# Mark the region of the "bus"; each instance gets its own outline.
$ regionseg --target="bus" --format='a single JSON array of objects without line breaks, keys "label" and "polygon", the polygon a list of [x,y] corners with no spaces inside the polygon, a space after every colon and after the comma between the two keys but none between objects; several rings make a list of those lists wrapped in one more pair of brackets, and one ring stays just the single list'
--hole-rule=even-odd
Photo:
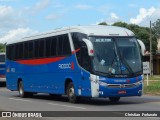
[{"label": "bus", "polygon": [[5,82],[6,80],[6,75],[5,72],[6,74],[5,65],[5,53],[0,53],[0,82]]},{"label": "bus", "polygon": [[26,97],[34,94],[35,93],[46,93],[52,95],[67,95],[70,103],[76,103],[79,99],[83,97],[96,98],[108,98],[112,102],[118,102],[120,99],[120,97],[137,96],[141,96],[143,92],[143,76],[142,63],[140,49],[138,42],[133,32],[127,29],[119,27],[111,26],[96,25],[90,26],[75,26],[57,29],[53,31],[23,38],[23,39],[12,41],[8,41],[6,45],[6,74],[7,88],[12,91],[19,91],[19,95],[22,97]]}]

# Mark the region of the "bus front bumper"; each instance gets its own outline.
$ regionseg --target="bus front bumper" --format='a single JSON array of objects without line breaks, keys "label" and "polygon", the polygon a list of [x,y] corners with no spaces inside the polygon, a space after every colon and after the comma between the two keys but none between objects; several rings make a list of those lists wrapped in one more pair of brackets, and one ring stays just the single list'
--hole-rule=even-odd
[{"label": "bus front bumper", "polygon": [[126,87],[122,85],[123,86],[119,85],[119,87],[117,86],[112,86],[108,87],[100,85],[99,88],[99,97],[120,97],[135,96],[141,96],[143,93],[143,84],[139,84],[139,85],[133,87],[129,86],[127,87],[126,85]]}]

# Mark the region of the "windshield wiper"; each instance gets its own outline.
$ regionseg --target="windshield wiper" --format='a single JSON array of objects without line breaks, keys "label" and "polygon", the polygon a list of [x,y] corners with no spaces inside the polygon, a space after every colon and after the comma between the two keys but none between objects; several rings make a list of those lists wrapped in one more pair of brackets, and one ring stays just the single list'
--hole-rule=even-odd
[{"label": "windshield wiper", "polygon": [[[121,54],[119,54],[121,61],[126,67],[130,74],[133,75],[134,75],[134,72],[133,71],[128,64],[124,58],[122,58]],[[123,67],[122,64],[121,67]]]},{"label": "windshield wiper", "polygon": [[[117,57],[118,63],[120,66],[119,65],[120,68],[119,68],[121,71],[121,75],[122,73],[122,69],[121,68],[125,66],[121,65],[124,64],[126,67],[128,71],[131,75],[134,75],[134,72],[133,71],[128,64],[125,59],[121,56],[120,51],[119,49],[118,51],[117,43],[115,40],[115,53]],[[120,57],[120,61],[119,59]]]},{"label": "windshield wiper", "polygon": [[[114,42],[114,52],[115,56],[112,61],[110,66],[111,68],[112,69],[115,62],[116,62],[116,65],[121,72],[122,75],[122,70],[119,68],[121,68],[121,64],[117,51],[117,47],[115,41]],[[111,75],[112,73],[110,70],[109,74]]]}]

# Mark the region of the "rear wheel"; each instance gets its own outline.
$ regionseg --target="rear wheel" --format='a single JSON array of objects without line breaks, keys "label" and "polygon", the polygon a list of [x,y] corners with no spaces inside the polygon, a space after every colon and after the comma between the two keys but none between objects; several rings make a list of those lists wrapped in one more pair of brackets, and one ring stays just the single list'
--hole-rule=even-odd
[{"label": "rear wheel", "polygon": [[32,96],[33,94],[32,93],[28,93],[24,91],[24,86],[22,81],[20,81],[18,85],[19,90],[18,88],[20,97],[24,98],[28,96]]},{"label": "rear wheel", "polygon": [[115,103],[119,101],[120,99],[120,97],[109,97],[110,102]]},{"label": "rear wheel", "polygon": [[77,101],[77,98],[75,93],[75,89],[73,83],[72,82],[68,84],[67,91],[67,97],[68,95],[69,102],[74,103],[78,102]]}]

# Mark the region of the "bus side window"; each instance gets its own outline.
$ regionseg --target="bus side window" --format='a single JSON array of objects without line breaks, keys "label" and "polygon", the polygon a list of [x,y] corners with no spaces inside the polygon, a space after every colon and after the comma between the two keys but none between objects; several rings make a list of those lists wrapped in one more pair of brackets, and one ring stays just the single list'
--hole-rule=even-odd
[{"label": "bus side window", "polygon": [[14,58],[15,54],[14,56],[15,51],[14,48],[15,48],[14,45],[11,45],[7,46],[7,50],[6,48],[7,52],[7,58],[10,60],[14,60],[15,56]]},{"label": "bus side window", "polygon": [[82,40],[81,44],[82,42],[81,46],[82,44],[81,49],[80,53],[81,51],[81,66],[85,69],[89,71],[90,69],[90,56],[89,58],[87,47],[86,45]]},{"label": "bus side window", "polygon": [[29,41],[28,46],[29,44],[28,49],[28,56],[29,58],[33,58],[34,57],[34,53],[33,55],[34,51],[34,47],[33,49],[34,45],[33,47],[33,41]]},{"label": "bus side window", "polygon": [[58,55],[61,56],[66,56],[71,55],[71,50],[68,36],[69,35],[66,34],[58,36]]}]

